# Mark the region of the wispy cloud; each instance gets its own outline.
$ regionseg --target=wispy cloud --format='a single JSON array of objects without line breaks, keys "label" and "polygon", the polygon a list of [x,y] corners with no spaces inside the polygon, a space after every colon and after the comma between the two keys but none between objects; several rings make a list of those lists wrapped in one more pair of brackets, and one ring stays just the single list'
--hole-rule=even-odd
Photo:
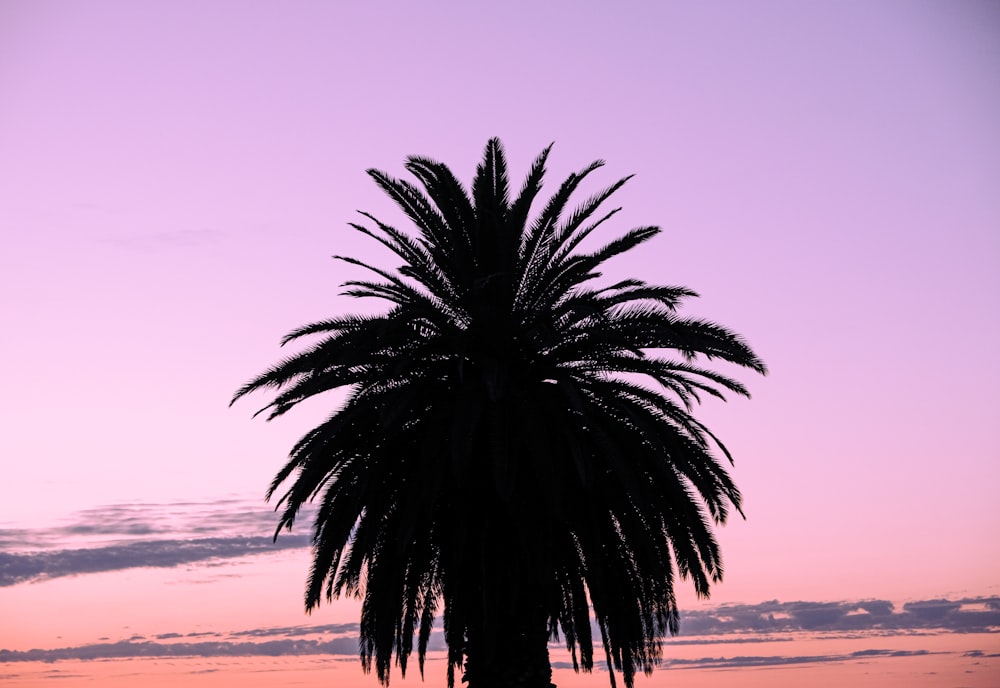
[{"label": "wispy cloud", "polygon": [[[166,632],[147,638],[138,634],[115,642],[99,642],[70,647],[16,651],[0,649],[0,662],[52,662],[64,660],[169,657],[262,657],[316,655],[339,655],[357,657],[359,649],[357,623],[258,628],[225,633],[206,631],[186,633]],[[428,648],[433,652],[445,649],[441,634],[435,633]]]},{"label": "wispy cloud", "polygon": [[47,650],[34,649],[25,651],[0,650],[0,662],[82,660],[122,658],[177,657],[292,656],[326,654],[354,656],[358,654],[358,642],[356,638],[339,637],[328,640],[288,639],[253,642],[215,642],[211,641],[191,642],[120,641],[115,643],[102,643]]},{"label": "wispy cloud", "polygon": [[[665,658],[660,665],[662,669],[721,669],[754,668],[853,661],[880,658],[897,658],[957,653],[925,650],[904,650],[871,649],[845,653],[814,655],[758,655],[712,656],[693,658]],[[554,669],[573,669],[572,662],[557,661],[552,663]],[[962,656],[970,656],[966,653]]]},{"label": "wispy cloud", "polygon": [[132,250],[145,251],[175,247],[180,248],[195,247],[218,242],[227,236],[223,231],[209,229],[188,229],[127,236],[119,236],[102,239],[100,242]]},{"label": "wispy cloud", "polygon": [[[304,534],[284,534],[272,542],[276,518],[271,510],[259,504],[233,499],[215,502],[182,502],[163,504],[114,504],[78,512],[61,524],[45,528],[0,530],[0,587],[67,576],[99,573],[139,567],[169,567],[221,559],[232,559],[309,546],[310,538]],[[309,513],[303,515],[303,531],[308,532]]]},{"label": "wispy cloud", "polygon": [[[209,535],[239,532],[252,535],[269,535],[273,532],[277,519],[273,510],[261,502],[235,498],[226,498],[212,501],[144,502],[109,504],[75,512],[58,523],[41,528],[0,528],[0,551],[22,548],[47,548],[83,538],[95,540],[105,536],[120,537],[173,534]],[[309,515],[308,509],[304,509],[304,515]]]},{"label": "wispy cloud", "polygon": [[296,637],[319,633],[342,634],[346,633],[357,634],[359,625],[355,623],[342,623],[340,624],[333,624],[298,626],[261,628],[235,632],[228,634],[232,637],[268,637],[279,636]]},{"label": "wispy cloud", "polygon": [[839,654],[815,655],[805,655],[801,656],[789,655],[714,657],[706,657],[694,659],[669,659],[663,662],[663,667],[670,668],[702,669],[715,668],[736,668],[767,667],[835,662],[880,658],[896,658],[942,654],[956,654],[948,652],[934,652],[927,650],[898,650],[872,649]]},{"label": "wispy cloud", "polygon": [[286,639],[255,642],[215,642],[211,641],[191,642],[120,641],[115,643],[99,643],[74,647],[45,650],[35,649],[24,651],[0,650],[0,662],[82,660],[121,658],[178,657],[289,656],[323,654],[346,655],[358,655],[358,639],[342,637],[329,640]]}]

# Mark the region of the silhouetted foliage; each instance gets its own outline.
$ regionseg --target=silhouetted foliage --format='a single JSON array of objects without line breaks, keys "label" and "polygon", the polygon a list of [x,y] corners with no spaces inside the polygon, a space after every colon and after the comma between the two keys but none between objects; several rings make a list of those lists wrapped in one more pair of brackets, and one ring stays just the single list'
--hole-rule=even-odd
[{"label": "silhouetted foliage", "polygon": [[649,673],[661,656],[662,640],[679,626],[673,579],[690,578],[700,596],[723,574],[712,522],[724,523],[730,508],[740,509],[740,494],[714,451],[732,460],[723,444],[691,414],[700,394],[748,393],[737,380],[704,367],[702,360],[720,359],[765,374],[765,365],[739,336],[718,324],[678,315],[679,303],[696,294],[683,287],[650,285],[635,278],[595,287],[602,263],[653,238],[656,226],[633,229],[596,250],[584,251],[581,242],[618,212],[600,206],[629,179],[621,179],[568,212],[569,197],[602,162],[569,176],[532,221],[530,210],[540,190],[550,146],[536,159],[519,193],[511,201],[503,146],[491,139],[468,193],[444,164],[414,156],[404,165],[421,187],[372,169],[368,173],[419,230],[412,236],[362,212],[368,223],[350,225],[388,247],[404,264],[394,271],[339,258],[372,271],[373,279],[346,282],[346,295],[385,299],[391,306],[383,315],[347,315],[300,327],[284,337],[283,344],[314,336],[319,340],[242,386],[233,400],[259,389],[276,389],[274,400],[261,410],[274,419],[309,397],[344,387],[350,394],[342,407],[300,439],[269,489],[269,499],[281,486],[279,531],[292,526],[303,503],[319,500],[313,538],[314,558],[305,598],[307,610],[342,593],[362,597],[360,659],[387,685],[393,660],[404,673],[415,642],[421,672],[434,619],[442,613],[451,687],[457,667],[472,688],[550,685],[547,641],[562,633],[577,669],[593,668],[592,613],[599,629],[606,660],[631,686],[637,669]]}]

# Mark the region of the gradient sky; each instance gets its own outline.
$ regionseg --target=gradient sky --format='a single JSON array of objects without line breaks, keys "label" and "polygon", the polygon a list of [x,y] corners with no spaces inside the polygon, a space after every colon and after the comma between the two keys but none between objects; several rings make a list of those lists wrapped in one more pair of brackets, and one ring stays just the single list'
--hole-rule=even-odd
[{"label": "gradient sky", "polygon": [[[300,602],[309,554],[294,537],[269,554],[234,549],[234,539],[270,534],[263,492],[294,440],[326,410],[319,402],[272,424],[249,420],[258,398],[227,408],[233,390],[279,357],[278,338],[297,324],[371,306],[337,296],[340,283],[359,274],[329,257],[341,253],[396,264],[345,226],[360,208],[402,225],[401,217],[363,172],[373,166],[401,176],[404,157],[423,153],[447,163],[467,182],[489,136],[502,137],[518,185],[534,155],[554,140],[547,188],[598,157],[608,162],[590,191],[633,172],[614,231],[656,223],[665,233],[609,271],[693,288],[702,295],[685,312],[716,319],[744,334],[772,368],[765,379],[748,379],[754,399],[706,404],[701,415],[733,451],[747,516],[720,531],[727,573],[710,604],[863,600],[969,600],[1000,595],[1000,435],[997,431],[1000,332],[1000,3],[979,1],[685,3],[509,2],[503,3],[167,2],[4,0],[0,4],[0,355],[6,364],[0,406],[4,496],[0,510],[0,556],[28,557],[0,561],[0,649],[58,648],[145,635],[351,622],[357,606],[348,600],[304,618]],[[97,547],[125,547],[155,563],[156,568],[100,569]],[[693,611],[709,608],[684,589],[681,602]]]}]

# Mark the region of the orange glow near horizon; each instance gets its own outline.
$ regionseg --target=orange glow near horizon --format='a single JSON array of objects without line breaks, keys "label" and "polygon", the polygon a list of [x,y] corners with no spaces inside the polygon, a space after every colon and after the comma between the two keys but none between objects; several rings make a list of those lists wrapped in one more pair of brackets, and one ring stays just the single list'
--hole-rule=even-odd
[{"label": "orange glow near horizon", "polygon": [[[809,661],[778,666],[748,666],[713,668],[660,667],[651,677],[637,677],[636,688],[654,688],[665,684],[679,688],[714,688],[736,682],[743,688],[798,688],[805,685],[821,688],[849,685],[855,688],[935,688],[960,685],[969,688],[995,688],[1000,677],[1000,652],[995,634],[950,635],[933,638],[899,637],[884,638],[879,645],[900,652],[917,649],[928,651],[926,655],[863,657],[845,660]],[[58,678],[58,685],[70,688],[97,686],[104,688],[124,688],[140,684],[149,688],[183,685],[187,688],[272,688],[277,684],[307,688],[323,688],[333,685],[343,688],[381,688],[373,676],[363,674],[357,658],[302,657],[191,657],[0,663],[0,675],[6,688],[42,688]],[[832,640],[815,639],[781,643],[782,655],[819,656],[830,653],[847,654],[870,646],[853,639]],[[722,645],[672,650],[672,659],[767,656],[770,652],[740,644]],[[390,685],[396,688],[439,687],[446,683],[442,657],[429,657],[423,682],[416,671],[404,680],[395,675]],[[560,688],[609,688],[607,674],[601,669],[589,674],[577,674],[567,669],[556,669],[552,680]],[[967,657],[968,646],[977,644],[993,656]]]}]

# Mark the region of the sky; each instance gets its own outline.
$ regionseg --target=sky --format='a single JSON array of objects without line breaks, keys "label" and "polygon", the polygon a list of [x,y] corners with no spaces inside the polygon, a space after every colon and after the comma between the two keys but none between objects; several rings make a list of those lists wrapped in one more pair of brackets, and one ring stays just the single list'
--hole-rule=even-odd
[{"label": "sky", "polygon": [[[391,256],[347,227],[361,209],[403,227],[404,219],[363,172],[374,167],[402,177],[406,155],[426,155],[445,162],[467,183],[489,137],[502,138],[517,185],[540,150],[553,141],[546,189],[598,158],[608,162],[577,200],[623,176],[636,175],[615,197],[623,209],[603,238],[651,223],[665,230],[653,242],[609,265],[608,276],[686,285],[701,294],[683,312],[716,320],[742,333],[770,366],[767,378],[745,377],[754,398],[704,404],[698,414],[731,448],[747,514],[719,531],[727,573],[706,602],[681,588],[682,628],[648,685],[995,685],[1000,679],[1000,435],[996,431],[1000,360],[1000,4],[991,1],[737,2],[219,2],[0,0],[0,357],[6,362],[0,403],[3,500],[0,504],[0,679],[11,686],[158,685],[274,685],[377,685],[355,659],[358,604],[344,599],[305,616],[301,603],[309,559],[307,524],[271,543],[276,518],[262,496],[293,442],[337,402],[317,401],[273,423],[250,419],[262,397],[227,406],[235,389],[283,355],[278,339],[293,327],[332,315],[380,307],[339,296],[340,285],[360,273],[329,257],[345,254],[395,267]],[[562,687],[608,685],[605,672],[576,677],[555,648],[556,682]],[[425,683],[440,686],[444,663],[435,656]]]}]

